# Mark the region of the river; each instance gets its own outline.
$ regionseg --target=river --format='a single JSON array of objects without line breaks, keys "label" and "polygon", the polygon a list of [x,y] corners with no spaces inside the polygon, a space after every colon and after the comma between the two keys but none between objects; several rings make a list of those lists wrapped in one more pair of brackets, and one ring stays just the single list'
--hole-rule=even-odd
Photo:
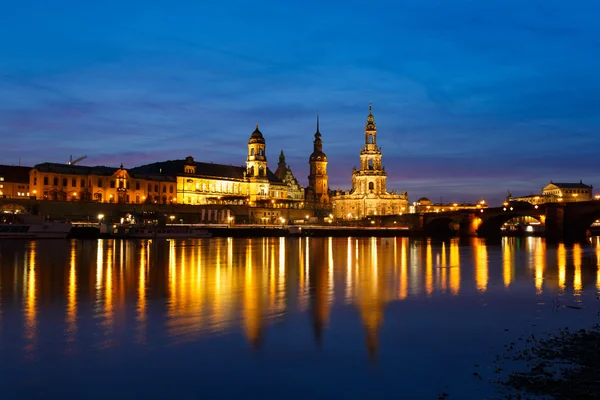
[{"label": "river", "polygon": [[594,237],[584,244],[548,246],[542,238],[505,238],[493,243],[480,239],[438,241],[401,238],[274,238],[135,241],[119,240],[90,240],[0,241],[0,391],[2,400],[34,398],[137,399],[195,399],[240,397],[301,399],[314,398],[368,398],[435,399],[442,393],[450,393],[449,400],[494,398],[497,387],[487,379],[492,377],[493,360],[507,344],[527,335],[551,332],[562,327],[586,327],[599,321],[600,263],[600,238]]}]

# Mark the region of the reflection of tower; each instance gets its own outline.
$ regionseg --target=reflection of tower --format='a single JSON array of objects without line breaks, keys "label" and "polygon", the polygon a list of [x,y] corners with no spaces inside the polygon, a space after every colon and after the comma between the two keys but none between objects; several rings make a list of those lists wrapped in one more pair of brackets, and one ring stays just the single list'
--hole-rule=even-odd
[{"label": "reflection of tower", "polygon": [[366,346],[371,360],[375,360],[379,344],[378,339],[379,330],[383,322],[383,309],[388,295],[386,286],[380,281],[379,274],[377,238],[367,243],[362,241],[363,251],[360,258],[362,262],[357,281],[356,300],[362,322],[366,332]]},{"label": "reflection of tower", "polygon": [[261,265],[253,260],[252,240],[249,240],[246,252],[246,264],[243,283],[243,301],[244,329],[246,336],[252,347],[256,350],[260,348],[262,343],[263,323],[262,300],[262,286],[260,282],[262,275],[261,269],[256,266],[256,264]]},{"label": "reflection of tower", "polygon": [[312,313],[314,333],[317,344],[321,345],[324,328],[327,325],[329,313],[329,296],[328,289],[329,279],[327,259],[324,249],[324,244],[322,240],[316,239],[312,239],[309,244],[310,248],[310,262],[309,273],[311,277],[309,291],[310,289],[310,308]]},{"label": "reflection of tower", "polygon": [[319,118],[317,113],[317,126],[314,143],[314,150],[309,159],[310,173],[308,177],[309,183],[306,193],[306,202],[315,207],[329,205],[327,165],[328,163],[327,156],[323,153],[322,148],[323,144],[321,138],[321,134],[319,130]]}]

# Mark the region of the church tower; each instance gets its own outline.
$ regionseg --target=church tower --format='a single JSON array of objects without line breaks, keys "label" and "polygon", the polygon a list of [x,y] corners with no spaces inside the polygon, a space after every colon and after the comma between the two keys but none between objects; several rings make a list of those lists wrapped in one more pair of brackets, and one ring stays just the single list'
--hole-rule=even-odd
[{"label": "church tower", "polygon": [[376,125],[372,111],[372,104],[369,108],[369,113],[365,127],[365,145],[360,152],[360,170],[353,170],[353,189],[351,193],[365,195],[370,194],[379,195],[383,195],[387,194],[386,186],[387,174],[382,164],[382,157],[381,148],[378,148],[376,143],[377,135]]},{"label": "church tower", "polygon": [[269,182],[267,176],[266,142],[256,123],[256,130],[252,133],[248,143],[248,154],[246,164],[246,178],[248,178],[250,182],[249,189],[250,201],[256,201],[262,196],[268,196],[269,192]]},{"label": "church tower", "polygon": [[310,171],[310,175],[308,176],[309,184],[307,191],[307,202],[314,207],[319,206],[325,206],[329,205],[329,191],[327,171],[327,166],[328,162],[327,157],[322,150],[322,145],[321,134],[319,130],[319,117],[317,113],[317,123],[314,144],[314,150],[309,159]]}]

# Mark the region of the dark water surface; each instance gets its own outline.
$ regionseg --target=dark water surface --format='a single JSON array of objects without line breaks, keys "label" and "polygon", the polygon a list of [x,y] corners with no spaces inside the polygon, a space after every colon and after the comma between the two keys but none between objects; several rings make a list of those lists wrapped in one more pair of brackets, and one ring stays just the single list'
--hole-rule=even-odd
[{"label": "dark water surface", "polygon": [[[484,240],[418,241],[405,238],[218,239],[159,241],[97,240],[0,241],[0,399],[51,398],[109,399],[218,398],[367,398],[434,399],[442,392],[450,393],[449,399],[493,399],[496,386],[488,382],[494,357],[521,335],[538,334],[563,327],[586,327],[598,321],[600,281],[600,240],[596,237],[585,245],[546,245],[542,238],[508,239],[488,244]],[[476,370],[484,376],[483,381],[472,375]],[[555,305],[584,306],[578,310]]]}]

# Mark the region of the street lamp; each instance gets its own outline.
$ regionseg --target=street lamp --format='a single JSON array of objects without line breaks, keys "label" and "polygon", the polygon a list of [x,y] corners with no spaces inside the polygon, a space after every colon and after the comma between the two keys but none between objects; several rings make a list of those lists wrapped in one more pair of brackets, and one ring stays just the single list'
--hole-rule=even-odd
[{"label": "street lamp", "polygon": [[104,218],[104,214],[98,214],[97,218],[98,218],[99,223],[101,223],[102,222]]}]

